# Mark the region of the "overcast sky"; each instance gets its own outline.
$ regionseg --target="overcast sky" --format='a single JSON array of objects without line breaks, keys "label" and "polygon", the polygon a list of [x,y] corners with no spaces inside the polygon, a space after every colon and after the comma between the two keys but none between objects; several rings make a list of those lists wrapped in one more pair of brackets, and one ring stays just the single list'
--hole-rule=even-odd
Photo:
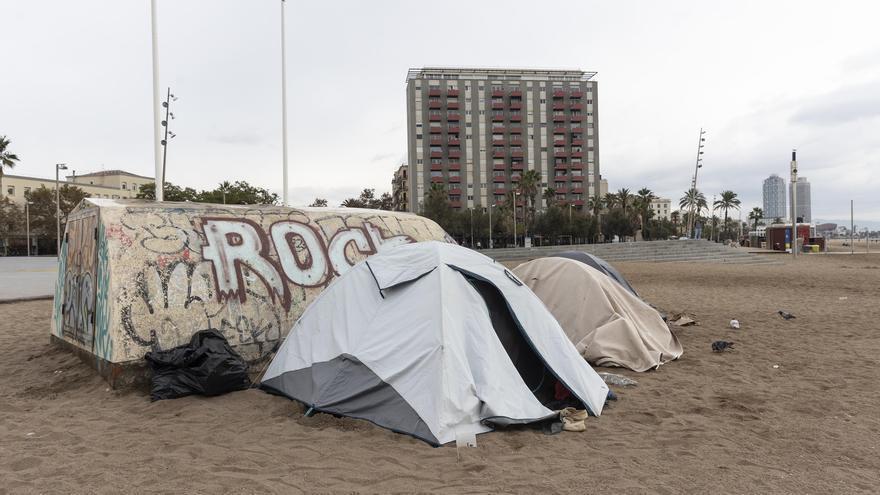
[{"label": "overcast sky", "polygon": [[[689,185],[700,126],[708,130],[700,188],[709,196],[732,188],[744,200],[744,214],[761,202],[761,181],[772,172],[787,177],[791,148],[797,147],[801,174],[812,182],[813,219],[848,219],[850,198],[856,201],[857,220],[880,221],[880,39],[876,27],[880,6],[877,2],[570,1],[289,1],[287,5],[287,34],[291,203],[303,205],[320,195],[334,204],[366,187],[390,191],[391,174],[406,157],[405,75],[408,67],[451,66],[578,68],[598,72],[601,172],[613,189],[646,187],[677,202]],[[66,162],[79,173],[113,168],[153,176],[149,0],[53,1],[0,0],[4,28],[0,30],[3,61],[0,77],[0,135],[6,134],[22,160],[13,174],[51,177],[56,162]],[[168,181],[206,189],[223,180],[243,179],[281,193],[280,29],[279,0],[159,0],[160,81],[178,95],[172,129],[178,134],[168,149]]]}]

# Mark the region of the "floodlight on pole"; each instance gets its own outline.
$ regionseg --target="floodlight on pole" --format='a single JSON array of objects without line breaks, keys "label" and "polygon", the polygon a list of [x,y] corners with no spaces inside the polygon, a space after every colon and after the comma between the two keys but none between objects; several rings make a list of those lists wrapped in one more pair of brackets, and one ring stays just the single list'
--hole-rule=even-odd
[{"label": "floodlight on pole", "polygon": [[67,170],[67,167],[65,163],[60,163],[56,165],[55,189],[56,191],[56,243],[57,255],[60,256],[61,252],[61,233],[60,210],[60,201],[59,178],[59,170]]},{"label": "floodlight on pole", "polygon": [[688,227],[688,237],[694,238],[695,217],[697,183],[698,173],[699,169],[703,167],[702,157],[706,139],[704,136],[707,132],[702,127],[700,130],[698,142],[698,150],[696,158],[695,169],[692,179],[691,189],[694,194],[689,210]]}]

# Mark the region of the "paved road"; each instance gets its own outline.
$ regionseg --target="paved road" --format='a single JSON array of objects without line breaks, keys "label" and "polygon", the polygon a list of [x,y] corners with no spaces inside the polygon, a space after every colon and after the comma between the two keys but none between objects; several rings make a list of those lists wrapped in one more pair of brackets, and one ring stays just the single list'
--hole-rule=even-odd
[{"label": "paved road", "polygon": [[57,269],[57,257],[0,257],[0,301],[12,299],[55,295],[54,291]]}]

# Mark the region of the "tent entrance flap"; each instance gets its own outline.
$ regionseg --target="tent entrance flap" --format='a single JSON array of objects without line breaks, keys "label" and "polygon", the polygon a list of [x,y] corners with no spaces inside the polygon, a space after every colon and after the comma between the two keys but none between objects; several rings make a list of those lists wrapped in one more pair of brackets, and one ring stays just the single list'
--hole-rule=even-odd
[{"label": "tent entrance flap", "polygon": [[462,274],[481,296],[487,307],[493,327],[497,336],[525,384],[542,404],[546,405],[555,399],[555,385],[557,381],[554,375],[546,366],[541,358],[534,350],[523,334],[517,322],[511,313],[501,292],[492,284],[468,275],[462,272]]}]

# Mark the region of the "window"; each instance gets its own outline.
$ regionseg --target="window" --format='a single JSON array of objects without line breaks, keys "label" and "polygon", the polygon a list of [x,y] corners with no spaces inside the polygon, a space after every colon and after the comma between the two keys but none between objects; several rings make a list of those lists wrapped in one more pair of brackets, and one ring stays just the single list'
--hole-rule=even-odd
[{"label": "window", "polygon": [[555,188],[559,189],[564,188],[568,185],[564,182],[555,182]]},{"label": "window", "polygon": [[15,195],[15,187],[13,186],[8,186],[7,189],[7,194],[13,196]]},{"label": "window", "polygon": [[542,98],[541,100],[540,98],[540,104],[546,104],[547,101],[546,98]]},{"label": "window", "polygon": [[431,173],[430,173],[432,178],[438,177],[442,177],[442,172],[440,171],[431,171]]},{"label": "window", "polygon": [[122,182],[121,187],[123,190],[127,190],[127,184],[126,182]]},{"label": "window", "polygon": [[469,201],[473,201],[474,200],[474,196],[472,195],[468,195],[467,198]]},{"label": "window", "polygon": [[423,162],[423,160],[421,159],[417,159],[417,164],[422,164]]},{"label": "window", "polygon": [[23,191],[24,195],[28,195],[29,192],[30,194],[31,188],[32,187],[27,187],[27,186],[23,188]]},{"label": "window", "polygon": [[119,199],[119,195],[112,195],[112,199]]},{"label": "window", "polygon": [[422,139],[423,137],[423,135],[421,134],[416,134],[416,139]]},{"label": "window", "polygon": [[470,140],[472,139],[472,135],[468,134],[466,136],[466,140]]},{"label": "window", "polygon": [[449,171],[449,176],[452,177],[460,177],[460,171],[454,170],[453,171]]}]

